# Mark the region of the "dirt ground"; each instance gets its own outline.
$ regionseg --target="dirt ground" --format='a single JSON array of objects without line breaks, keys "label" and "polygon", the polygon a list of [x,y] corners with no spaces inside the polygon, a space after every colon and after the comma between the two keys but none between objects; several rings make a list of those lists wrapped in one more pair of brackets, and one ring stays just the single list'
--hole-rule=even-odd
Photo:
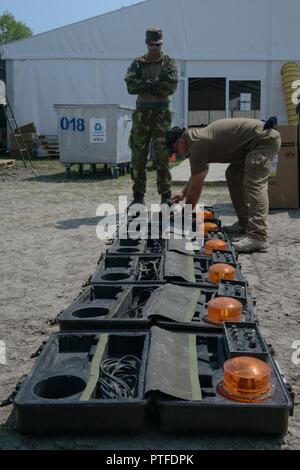
[{"label": "dirt ground", "polygon": [[[101,176],[74,176],[68,181],[59,162],[48,162],[38,163],[35,171],[20,168],[0,173],[0,204],[1,226],[0,261],[1,282],[0,287],[1,322],[0,327],[0,341],[6,342],[7,354],[7,364],[0,366],[0,400],[4,399],[13,391],[18,380],[28,373],[36,360],[29,358],[37,349],[58,328],[49,324],[62,309],[67,307],[80,290],[82,284],[95,269],[96,263],[105,246],[96,236],[96,207],[103,202],[117,204],[119,195],[130,195],[131,183],[128,175],[115,180]],[[300,210],[288,211],[271,211],[269,219],[270,247],[268,253],[264,253],[240,256],[243,270],[257,299],[257,308],[260,325],[268,343],[272,343],[278,360],[296,394],[294,418],[290,418],[289,433],[284,439],[253,437],[164,434],[153,427],[133,436],[112,434],[95,437],[60,436],[48,438],[32,438],[19,435],[14,431],[14,416],[12,406],[0,409],[0,449],[146,449],[150,450],[163,449],[300,449],[300,409],[299,404],[300,366],[292,363],[293,342],[300,339],[300,265]],[[223,221],[227,223],[235,219],[226,186],[207,186],[201,201],[206,204],[216,204]],[[159,201],[156,191],[154,173],[149,172],[148,203]]]}]

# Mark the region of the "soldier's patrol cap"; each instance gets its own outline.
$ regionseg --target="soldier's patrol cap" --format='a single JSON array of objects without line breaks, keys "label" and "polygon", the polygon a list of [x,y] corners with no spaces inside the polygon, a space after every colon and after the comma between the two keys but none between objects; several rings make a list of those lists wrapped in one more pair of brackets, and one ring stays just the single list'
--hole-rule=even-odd
[{"label": "soldier's patrol cap", "polygon": [[154,28],[148,28],[146,32],[146,43],[150,43],[163,44],[163,34],[161,29],[156,28],[152,27]]}]

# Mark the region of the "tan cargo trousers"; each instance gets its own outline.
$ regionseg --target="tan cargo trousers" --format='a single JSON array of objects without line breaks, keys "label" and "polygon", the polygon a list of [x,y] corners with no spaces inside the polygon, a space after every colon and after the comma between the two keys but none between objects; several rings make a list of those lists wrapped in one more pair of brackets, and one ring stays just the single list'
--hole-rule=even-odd
[{"label": "tan cargo trousers", "polygon": [[271,131],[265,131],[265,136],[257,143],[255,147],[247,151],[243,160],[231,164],[226,171],[226,177],[232,202],[238,217],[239,222],[245,229],[248,235],[264,242],[267,238],[267,217],[269,209],[268,188],[268,179],[271,173],[272,163],[274,158],[279,151],[281,146],[281,140],[280,135],[276,130],[272,129]]}]

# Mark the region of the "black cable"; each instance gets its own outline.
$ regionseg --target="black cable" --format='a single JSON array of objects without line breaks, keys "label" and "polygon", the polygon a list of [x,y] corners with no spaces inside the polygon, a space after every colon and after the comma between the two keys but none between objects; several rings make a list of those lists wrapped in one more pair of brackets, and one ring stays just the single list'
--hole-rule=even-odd
[{"label": "black cable", "polygon": [[[153,286],[148,288],[144,289],[135,296],[133,300],[129,309],[124,312],[121,313],[121,317],[138,318],[142,318],[143,316],[143,312],[142,308],[146,305],[150,298],[154,290]],[[149,294],[145,299],[145,294]]]},{"label": "black cable", "polygon": [[142,311],[137,314],[134,314],[135,311],[137,311],[146,305],[147,302],[146,302],[139,304],[122,313],[122,317],[126,317],[128,316],[131,318],[141,318],[142,316]]},{"label": "black cable", "polygon": [[[141,302],[142,304],[141,299],[143,299],[143,303],[147,303],[154,291],[154,288],[152,287],[146,287],[148,288],[144,289],[135,296],[132,302],[132,307],[137,307]],[[146,300],[144,300],[146,294]]]},{"label": "black cable", "polygon": [[110,358],[103,361],[100,366],[100,372],[96,390],[96,398],[101,399],[109,399],[128,400],[136,398],[138,394],[138,383],[141,360],[137,357],[132,355],[128,355],[121,358]]},{"label": "black cable", "polygon": [[[143,302],[145,303],[149,300],[155,289],[154,287],[149,287],[142,290],[142,291],[137,294],[132,302],[132,306],[134,307],[138,306],[138,305]],[[145,296],[146,294],[146,298],[145,300]],[[141,299],[143,299],[142,302],[141,301]]]},{"label": "black cable", "polygon": [[144,280],[159,280],[159,275],[160,259],[157,259],[154,261],[150,259],[150,260],[145,261],[145,260],[140,261],[139,266],[138,281]]},{"label": "black cable", "polygon": [[128,310],[127,314],[128,314],[130,318],[142,318],[143,316],[143,310],[142,308],[146,305],[150,298],[153,293],[154,289],[153,287],[149,287],[149,288],[144,289],[135,296],[131,304],[131,310]]},{"label": "black cable", "polygon": [[151,241],[151,245],[148,251],[148,252],[153,253],[158,253],[160,254],[164,252],[165,246],[165,240],[161,239],[156,239]]}]

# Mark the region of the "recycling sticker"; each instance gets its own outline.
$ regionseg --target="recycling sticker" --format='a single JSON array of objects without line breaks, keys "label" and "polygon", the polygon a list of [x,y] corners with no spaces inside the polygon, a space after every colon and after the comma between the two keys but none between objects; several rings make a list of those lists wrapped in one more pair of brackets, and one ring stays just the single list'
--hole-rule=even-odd
[{"label": "recycling sticker", "polygon": [[107,127],[106,124],[106,118],[94,118],[90,119],[90,142],[93,143],[106,143],[107,139],[106,138]]}]

